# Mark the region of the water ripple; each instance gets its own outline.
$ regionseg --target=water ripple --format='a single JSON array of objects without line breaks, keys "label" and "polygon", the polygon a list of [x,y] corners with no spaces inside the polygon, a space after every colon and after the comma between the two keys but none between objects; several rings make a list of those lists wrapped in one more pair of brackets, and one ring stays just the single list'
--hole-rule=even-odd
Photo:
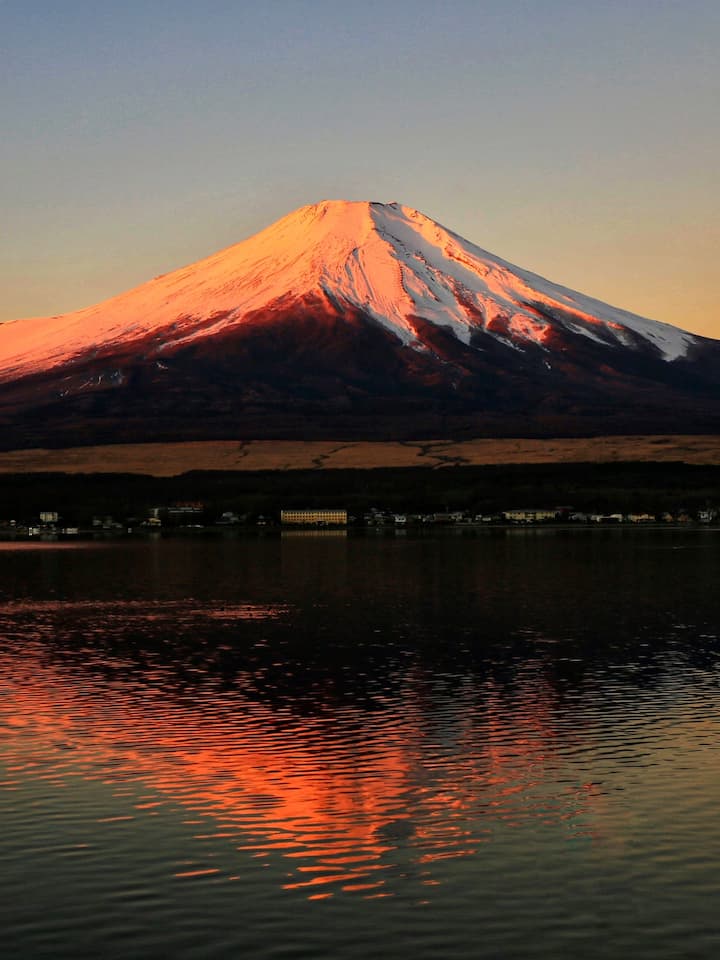
[{"label": "water ripple", "polygon": [[[597,649],[563,623],[505,625],[503,631],[411,615],[401,601],[387,600],[391,614],[373,627],[362,595],[354,606],[304,606],[296,593],[280,604],[258,587],[258,603],[213,599],[15,599],[0,603],[0,801],[5,827],[6,890],[21,892],[11,927],[14,943],[32,942],[32,956],[52,956],[53,943],[82,927],[83,907],[101,887],[105,929],[144,956],[232,956],[242,944],[228,919],[244,906],[243,928],[253,928],[252,955],[273,957],[268,932],[300,924],[302,937],[277,951],[318,956],[397,956],[378,934],[370,950],[360,935],[319,949],[330,913],[298,913],[297,903],[321,912],[328,900],[342,908],[342,930],[387,923],[408,950],[426,957],[452,955],[508,956],[600,955],[600,925],[613,926],[612,955],[702,956],[713,919],[700,906],[717,896],[716,776],[720,763],[720,660],[709,616],[672,616],[652,630],[641,623]],[[42,897],[63,906],[65,884],[74,891],[72,901],[47,920],[23,906]],[[209,944],[202,934],[207,916],[223,917],[223,937]],[[694,951],[682,952],[692,925]]]}]

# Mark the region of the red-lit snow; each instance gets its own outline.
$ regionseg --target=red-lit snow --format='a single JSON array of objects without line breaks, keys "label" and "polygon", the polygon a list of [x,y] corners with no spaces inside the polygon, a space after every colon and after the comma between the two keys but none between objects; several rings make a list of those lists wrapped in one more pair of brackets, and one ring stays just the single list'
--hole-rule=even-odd
[{"label": "red-lit snow", "polygon": [[[401,205],[360,202],[326,201],[295,211],[254,236],[197,263],[168,274],[100,304],[61,316],[20,320],[0,325],[0,378],[5,380],[64,363],[106,346],[128,344],[160,333],[159,347],[205,337],[229,325],[240,324],[253,311],[322,291],[337,303],[360,308],[409,345],[423,348],[414,317],[451,328],[458,338],[468,343],[475,329],[483,328],[509,347],[522,349],[530,340],[542,345],[554,325],[562,323],[567,330],[608,344],[631,345],[634,333],[654,345],[668,361],[684,355],[696,338],[683,330],[620,310],[557,285],[491,255],[413,209]],[[560,319],[547,318],[554,311],[561,311]]]}]

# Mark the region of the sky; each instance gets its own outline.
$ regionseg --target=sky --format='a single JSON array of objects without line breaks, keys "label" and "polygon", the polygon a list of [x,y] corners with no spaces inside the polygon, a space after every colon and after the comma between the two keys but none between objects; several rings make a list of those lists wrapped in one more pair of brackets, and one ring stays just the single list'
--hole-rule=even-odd
[{"label": "sky", "polygon": [[720,337],[720,161],[720,2],[716,0],[269,0],[123,0],[0,0],[0,320],[65,312],[91,304],[240,241],[299,206],[325,199],[397,201],[416,208],[498,256],[608,303],[709,336]]}]

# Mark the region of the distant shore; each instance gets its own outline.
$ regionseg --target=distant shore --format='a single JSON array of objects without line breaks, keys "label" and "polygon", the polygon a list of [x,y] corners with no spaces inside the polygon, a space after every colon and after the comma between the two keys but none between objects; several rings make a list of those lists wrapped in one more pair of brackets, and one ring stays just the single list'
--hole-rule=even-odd
[{"label": "distant shore", "polygon": [[[244,445],[243,470],[228,455],[210,470],[207,450],[192,449],[203,445],[183,445],[182,455],[173,459],[165,444],[142,448],[136,460],[105,461],[103,448],[16,455],[12,471],[8,453],[0,473],[0,529],[39,527],[48,520],[60,527],[124,529],[160,521],[163,529],[209,527],[223,521],[249,526],[277,525],[283,510],[344,510],[358,525],[368,518],[406,516],[408,528],[420,517],[433,516],[432,526],[441,526],[455,516],[463,516],[461,527],[490,517],[494,522],[510,510],[518,519],[531,515],[534,519],[588,516],[705,520],[720,517],[720,440],[690,437],[646,446],[652,441],[577,441],[576,460],[550,460],[554,441],[534,453],[545,460],[506,462],[514,447],[519,458],[523,441],[509,441],[504,451],[494,442],[494,455],[502,462],[476,463],[437,460],[439,456],[449,457],[446,444],[422,454],[417,447],[401,447],[411,462],[405,466],[381,466],[378,457],[375,465],[340,466],[338,452],[310,468],[298,466],[311,455],[319,457],[316,444],[303,445],[292,466],[289,458],[280,465],[257,468],[267,450],[264,443]],[[591,442],[607,459],[589,459]],[[349,445],[346,456],[358,454],[362,445]],[[108,448],[116,457],[120,448]]]}]

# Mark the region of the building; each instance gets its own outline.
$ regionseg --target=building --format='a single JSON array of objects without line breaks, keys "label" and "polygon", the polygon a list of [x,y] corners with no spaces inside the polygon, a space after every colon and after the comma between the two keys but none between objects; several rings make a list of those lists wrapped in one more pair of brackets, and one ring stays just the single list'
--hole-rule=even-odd
[{"label": "building", "polygon": [[591,523],[601,523],[606,524],[619,523],[623,523],[623,515],[619,513],[614,513],[610,514],[591,514],[589,518]]},{"label": "building", "polygon": [[231,526],[238,525],[246,518],[241,519],[239,515],[232,511],[224,511],[216,522],[217,525]]},{"label": "building", "polygon": [[168,518],[176,519],[195,518],[202,516],[205,510],[205,505],[201,502],[194,501],[190,502],[178,502],[171,504],[167,507],[167,514]]},{"label": "building", "polygon": [[525,508],[521,509],[512,509],[504,511],[504,517],[506,521],[518,523],[530,523],[555,520],[557,516],[557,511],[553,509],[533,508]]},{"label": "building", "polygon": [[299,510],[281,510],[281,524],[286,525],[321,526],[347,526],[347,509],[301,509]]}]

